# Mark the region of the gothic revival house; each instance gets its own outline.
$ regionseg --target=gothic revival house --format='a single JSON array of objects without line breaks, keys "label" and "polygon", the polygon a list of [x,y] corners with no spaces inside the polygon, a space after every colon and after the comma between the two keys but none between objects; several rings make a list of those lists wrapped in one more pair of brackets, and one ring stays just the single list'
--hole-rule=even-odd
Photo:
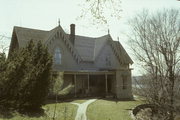
[{"label": "gothic revival house", "polygon": [[125,50],[122,46],[119,41],[113,41],[110,34],[95,38],[83,36],[75,35],[75,24],[70,24],[70,34],[65,33],[60,25],[49,31],[40,30],[20,27],[14,27],[10,47],[9,53],[18,48],[25,47],[29,40],[37,41],[41,40],[44,44],[48,46],[50,52],[53,56],[54,62],[53,67],[54,71],[63,71],[64,75],[64,87],[70,84],[74,84],[74,88],[70,94],[74,96],[82,95],[97,96],[102,96],[109,95],[114,96],[120,99],[132,99],[132,93],[131,70],[128,66],[133,63],[133,62]]}]

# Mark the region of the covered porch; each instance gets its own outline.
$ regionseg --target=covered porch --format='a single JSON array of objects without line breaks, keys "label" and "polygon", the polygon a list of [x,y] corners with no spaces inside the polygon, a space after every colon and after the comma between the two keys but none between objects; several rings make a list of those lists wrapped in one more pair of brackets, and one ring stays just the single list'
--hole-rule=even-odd
[{"label": "covered porch", "polygon": [[115,71],[65,71],[64,74],[64,86],[65,86],[71,83],[72,84],[74,85],[74,89],[72,90],[70,94],[76,97],[96,96],[107,96],[111,95],[114,96],[115,94],[115,88],[116,83],[115,78]]}]

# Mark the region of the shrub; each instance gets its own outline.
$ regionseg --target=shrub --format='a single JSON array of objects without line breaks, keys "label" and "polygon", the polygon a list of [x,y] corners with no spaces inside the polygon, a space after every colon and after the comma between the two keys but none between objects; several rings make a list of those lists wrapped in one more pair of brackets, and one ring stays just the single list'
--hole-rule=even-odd
[{"label": "shrub", "polygon": [[47,47],[46,47],[40,42],[39,42],[35,45],[32,40],[31,40],[28,45],[24,48],[18,50],[11,54],[7,61],[7,67],[5,73],[4,85],[3,92],[6,93],[2,96],[5,100],[4,105],[20,110],[32,110],[39,109],[43,104],[49,91],[49,85],[51,78],[52,59],[48,51]]}]

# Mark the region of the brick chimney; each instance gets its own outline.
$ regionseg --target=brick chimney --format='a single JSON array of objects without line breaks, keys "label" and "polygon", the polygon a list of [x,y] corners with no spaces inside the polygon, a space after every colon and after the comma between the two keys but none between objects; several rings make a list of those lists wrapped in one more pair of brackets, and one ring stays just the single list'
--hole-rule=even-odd
[{"label": "brick chimney", "polygon": [[74,45],[75,37],[75,24],[71,24],[70,27],[70,34],[69,38],[73,45]]}]

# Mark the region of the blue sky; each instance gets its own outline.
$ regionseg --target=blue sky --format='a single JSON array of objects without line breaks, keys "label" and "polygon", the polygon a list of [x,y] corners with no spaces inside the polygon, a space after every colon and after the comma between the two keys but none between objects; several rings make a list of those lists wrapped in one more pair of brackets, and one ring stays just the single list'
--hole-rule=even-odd
[{"label": "blue sky", "polygon": [[[81,14],[81,9],[80,4],[86,0],[0,0],[0,35],[11,36],[13,28],[13,26],[19,26],[37,29],[48,30],[52,29],[58,25],[58,19],[60,17],[61,25],[68,33],[69,29],[69,25],[72,23],[76,23],[76,34],[95,37],[107,34],[107,27],[101,26],[94,26],[89,23],[89,17],[79,20],[75,19]],[[159,10],[165,8],[180,8],[180,3],[176,0],[121,0],[121,9],[123,10],[121,13],[121,19],[117,20],[109,17],[108,21],[110,32],[114,40],[117,40],[117,37],[119,37],[121,43],[125,48],[130,55],[132,56],[128,46],[126,34],[130,31],[128,29],[127,20],[143,9],[149,9],[150,11],[154,11]],[[133,75],[137,75],[140,74],[139,69],[137,69],[136,64],[134,66]],[[6,40],[6,44],[9,45],[9,40]]]}]

